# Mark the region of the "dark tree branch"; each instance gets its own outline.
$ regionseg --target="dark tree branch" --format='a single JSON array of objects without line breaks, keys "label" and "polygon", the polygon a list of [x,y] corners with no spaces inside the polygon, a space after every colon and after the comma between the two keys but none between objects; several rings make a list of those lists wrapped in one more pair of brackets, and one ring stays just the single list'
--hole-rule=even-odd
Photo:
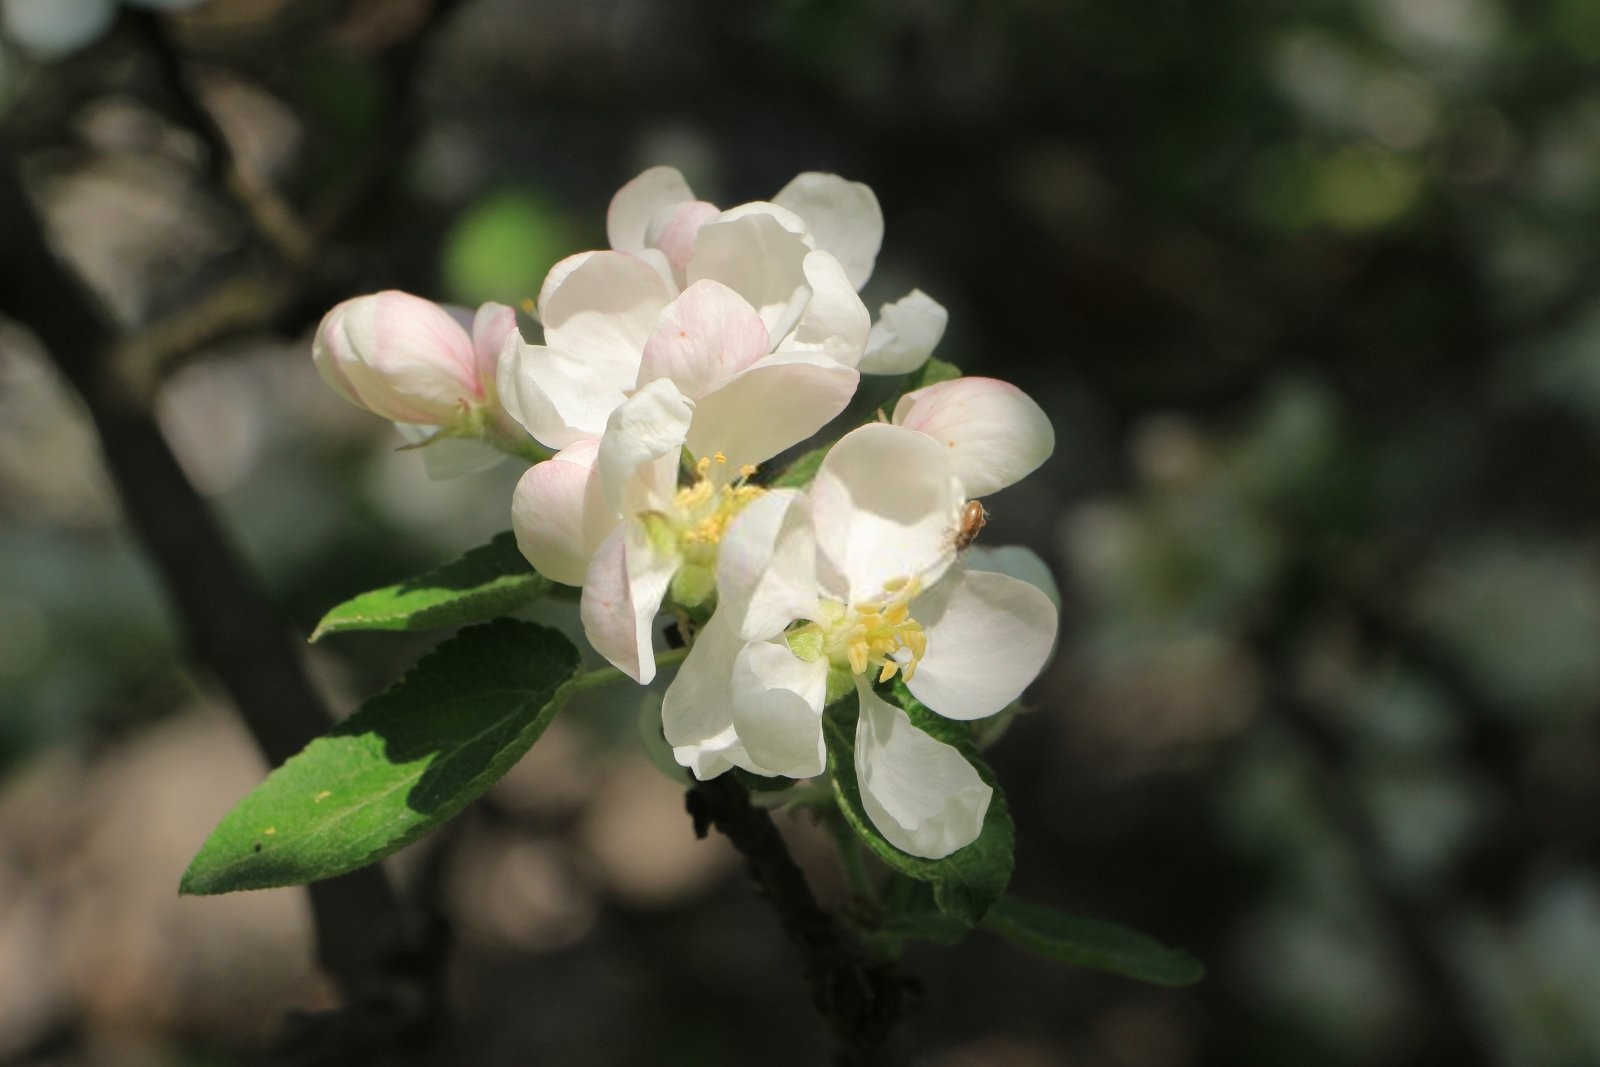
[{"label": "dark tree branch", "polygon": [[[213,674],[227,692],[266,758],[277,765],[326,729],[330,720],[304,671],[289,626],[240,561],[212,515],[190,485],[151,415],[124,389],[111,359],[116,349],[116,330],[94,294],[53,254],[9,152],[0,153],[0,232],[6,233],[7,255],[0,257],[0,310],[34,332],[58,369],[82,396],[100,437],[103,454],[129,524],[151,560],[171,600],[193,657]],[[380,867],[374,867],[310,886],[319,959],[352,1001],[369,1001],[396,978],[384,972],[402,923],[400,905]]]},{"label": "dark tree branch", "polygon": [[892,963],[870,959],[851,935],[819,907],[768,812],[751,804],[747,789],[730,773],[693,785],[685,799],[697,836],[704,837],[712,825],[722,832],[745,857],[750,873],[777,911],[786,933],[802,952],[815,1007],[828,1023],[836,1042],[836,1063],[842,1067],[892,1063],[885,1046],[903,1010],[907,984]]}]

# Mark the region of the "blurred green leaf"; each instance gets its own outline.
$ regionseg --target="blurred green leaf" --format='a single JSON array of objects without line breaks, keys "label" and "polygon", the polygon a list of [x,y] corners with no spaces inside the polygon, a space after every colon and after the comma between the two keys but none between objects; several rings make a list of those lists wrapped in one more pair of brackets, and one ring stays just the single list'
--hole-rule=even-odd
[{"label": "blurred green leaf", "polygon": [[[854,767],[854,736],[859,709],[852,699],[829,711],[824,718],[825,736],[829,754],[829,766],[836,798],[847,821],[869,848],[893,870],[931,885],[938,912],[970,925],[978,923],[1009,883],[1013,867],[1014,829],[1003,794],[992,772],[978,757],[970,744],[955,744],[994,792],[978,839],[939,861],[913,856],[894,848],[874,827],[863,806]],[[917,705],[918,711],[906,710],[918,726],[931,713]],[[960,738],[956,733],[942,731],[934,736],[949,743]],[[966,724],[950,723],[959,730]]]},{"label": "blurred green leaf", "polygon": [[1144,982],[1166,986],[1189,986],[1204,977],[1205,967],[1189,953],[1168,947],[1150,936],[1105,920],[1073,916],[1007,895],[1000,898],[982,920],[981,927],[1031,951],[1060,962],[1113,973]]},{"label": "blurred green leaf", "polygon": [[203,845],[181,880],[180,893],[207,894],[307,883],[367,866],[413,841],[457,813],[509,770],[540,736],[564,702],[579,661],[577,649],[559,632],[527,622],[503,620],[466,629],[423,658],[405,678],[287,761],[228,813]]},{"label": "blurred green leaf", "polygon": [[472,306],[492,299],[516,307],[525,299],[536,296],[550,266],[578,247],[563,216],[541,198],[523,189],[494,194],[472,205],[455,224],[445,242],[442,265],[443,283],[449,298]]},{"label": "blurred green leaf", "polygon": [[318,624],[309,639],[314,642],[326,634],[357,630],[416,630],[455,627],[490,619],[513,612],[548,592],[554,584],[532,569],[517,547],[513,532],[507,531],[449,563],[402,582],[361,594],[331,609]]}]

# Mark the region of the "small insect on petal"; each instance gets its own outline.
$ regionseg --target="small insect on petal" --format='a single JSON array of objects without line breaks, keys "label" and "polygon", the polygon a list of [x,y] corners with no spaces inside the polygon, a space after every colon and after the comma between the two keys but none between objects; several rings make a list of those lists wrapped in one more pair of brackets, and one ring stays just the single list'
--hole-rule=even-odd
[{"label": "small insect on petal", "polygon": [[989,515],[979,500],[970,500],[963,506],[955,533],[954,546],[957,551],[965,550],[974,542],[986,524]]}]

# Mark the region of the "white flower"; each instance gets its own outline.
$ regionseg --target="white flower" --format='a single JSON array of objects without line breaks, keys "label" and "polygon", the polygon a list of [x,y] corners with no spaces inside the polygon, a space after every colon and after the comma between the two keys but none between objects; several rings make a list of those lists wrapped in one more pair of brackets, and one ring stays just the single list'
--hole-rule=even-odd
[{"label": "white flower", "polygon": [[[606,223],[612,248],[633,253],[650,261],[665,278],[679,286],[710,277],[732,286],[758,308],[776,335],[795,312],[795,295],[805,283],[797,267],[806,249],[828,251],[839,262],[850,285],[858,292],[870,277],[885,233],[881,209],[869,186],[831,174],[809,171],[796,176],[768,202],[754,202],[724,211],[698,199],[677,169],[658,165],[628,182],[613,198]],[[947,319],[946,309],[916,288],[901,300],[883,306],[859,359],[859,369],[866,373],[893,374],[913,370],[927,359],[943,334]]]},{"label": "white flower", "polygon": [[[652,297],[665,291],[652,271],[624,253],[593,253],[557,282],[544,301],[548,348],[521,364],[522,374],[502,377],[507,392],[521,389],[517,412],[539,439],[564,446],[554,458],[527,471],[513,496],[513,523],[521,550],[540,572],[558,582],[583,585],[582,616],[591,643],[611,662],[643,683],[655,675],[650,623],[670,589],[677,604],[694,607],[712,595],[716,548],[728,523],[759,491],[742,483],[756,465],[815,432],[846,406],[860,377],[853,368],[822,353],[845,333],[864,339],[867,313],[846,285],[858,316],[813,297],[788,341],[773,352],[763,319],[745,299],[717,281],[700,280],[657,310]],[[838,264],[824,253],[810,253],[806,267],[814,278],[838,278]],[[683,450],[698,458],[695,483],[679,490],[677,473]],[[585,301],[570,311],[564,301],[577,287]],[[611,298],[605,312],[587,310],[603,294]],[[569,347],[592,353],[589,362],[565,355]]]},{"label": "white flower", "polygon": [[522,436],[499,407],[496,381],[499,353],[509,339],[519,337],[513,311],[504,305],[486,302],[475,314],[437,304],[401,291],[390,290],[348,299],[331,309],[320,323],[311,346],[314,363],[328,386],[352,403],[393,421],[412,445],[432,442],[424,452],[432,475],[445,476],[498,460],[502,454],[475,438],[504,441]]},{"label": "white flower", "polygon": [[[914,697],[942,716],[966,720],[993,715],[1014,700],[1041,669],[1055,640],[1056,609],[1035,586],[1003,574],[968,569],[958,558],[955,536],[970,480],[986,489],[1003,486],[1039,462],[1039,431],[992,434],[969,416],[1006,392],[1005,384],[974,380],[964,391],[914,399],[908,417],[921,411],[924,429],[873,423],[847,434],[826,456],[808,493],[775,490],[750,503],[728,528],[717,563],[718,606],[665,696],[662,727],[678,761],[704,779],[737,765],[759,774],[804,777],[821,773],[826,761],[820,717],[829,698],[855,689],[860,703],[855,768],[867,814],[886,839],[907,853],[932,858],[945,856],[977,837],[992,792],[957,750],[916,729],[905,712],[881,699],[872,687],[900,673]],[[942,439],[923,431],[937,426]]]}]

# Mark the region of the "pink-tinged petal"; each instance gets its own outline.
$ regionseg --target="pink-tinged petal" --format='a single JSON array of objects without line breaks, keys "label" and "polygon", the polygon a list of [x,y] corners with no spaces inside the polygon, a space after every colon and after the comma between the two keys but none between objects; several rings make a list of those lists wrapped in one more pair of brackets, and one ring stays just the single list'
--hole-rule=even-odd
[{"label": "pink-tinged petal", "polygon": [[675,494],[681,453],[695,406],[677,390],[670,380],[660,379],[645,386],[611,412],[596,461],[608,505],[623,515],[668,508]]},{"label": "pink-tinged petal", "polygon": [[926,652],[907,684],[917,699],[946,718],[968,720],[995,714],[1016,699],[1045,665],[1054,644],[1058,613],[1046,594],[1028,582],[995,572],[961,570],[952,574],[912,602],[911,615],[922,625],[927,641]]},{"label": "pink-tinged petal", "polygon": [[492,395],[497,389],[499,358],[510,338],[521,339],[514,310],[506,305],[488,301],[480,306],[472,318],[470,329],[480,393],[486,396]]},{"label": "pink-tinged petal", "polygon": [[643,685],[653,680],[656,668],[652,647],[653,623],[680,560],[674,552],[659,550],[640,521],[625,520],[599,545],[584,579],[579,615],[590,643],[610,663]]},{"label": "pink-tinged petal", "polygon": [[659,213],[681,202],[694,200],[694,195],[680,172],[670,166],[657,166],[648,169],[621,187],[611,200],[607,215],[607,235],[611,248],[622,251],[634,251],[646,247],[648,230]]},{"label": "pink-tinged petal", "polygon": [[804,778],[820,774],[827,765],[821,718],[825,696],[828,665],[825,659],[801,661],[782,643],[758,642],[746,645],[735,659],[732,675],[734,729],[748,757],[748,768],[759,774]]},{"label": "pink-tinged petal", "polygon": [[855,367],[861,361],[871,326],[869,314],[836,258],[824,251],[816,251],[807,254],[802,266],[811,294],[793,332],[778,345],[780,351],[800,349],[818,352],[846,366]]},{"label": "pink-tinged petal", "polygon": [[677,285],[682,286],[689,260],[692,255],[700,227],[720,213],[720,209],[706,201],[693,201],[675,205],[670,212],[659,218],[657,224],[652,225],[646,236],[646,243],[666,256]]},{"label": "pink-tinged petal", "polygon": [[581,585],[597,548],[615,527],[619,516],[607,506],[595,470],[599,441],[586,438],[558,452],[552,459],[534,465],[525,472],[513,493],[512,519],[519,549],[539,573],[554,581],[573,586]]},{"label": "pink-tinged petal", "polygon": [[733,766],[749,762],[734,728],[732,677],[734,660],[744,645],[720,607],[701,630],[665,694],[661,710],[663,734],[679,764],[690,769],[700,781],[712,778]]},{"label": "pink-tinged petal", "polygon": [[956,748],[935,739],[916,727],[903,710],[884,701],[858,678],[860,713],[855,740],[855,768],[863,805],[873,825],[895,847],[912,855],[939,860],[979,837],[993,792]]},{"label": "pink-tinged petal", "polygon": [[778,352],[756,363],[713,392],[699,399],[686,444],[696,457],[722,452],[728,459],[728,469],[736,470],[744,464],[758,464],[812,435],[846,408],[860,379],[856,370],[817,354],[804,352]]},{"label": "pink-tinged petal", "polygon": [[954,559],[954,528],[964,500],[943,448],[923,434],[882,423],[872,423],[848,433],[826,454],[810,490],[819,555],[829,566],[819,566],[827,585],[842,584],[851,601],[879,598],[886,582],[915,577],[930,586]]},{"label": "pink-tinged petal", "polygon": [[944,307],[919,289],[914,289],[898,301],[882,305],[878,321],[872,325],[861,363],[862,372],[874,374],[902,374],[916,369],[925,363],[943,336],[948,320],[948,313]]},{"label": "pink-tinged petal", "polygon": [[773,202],[791,210],[802,219],[817,248],[830,252],[842,263],[853,288],[859,290],[871,275],[884,233],[884,219],[876,197],[866,184],[849,181],[837,175],[817,172],[806,172],[797,176],[773,198]]},{"label": "pink-tinged petal", "polygon": [[582,439],[601,436],[612,411],[627,398],[623,386],[606,367],[599,367],[573,354],[540,345],[526,345],[517,335],[508,335],[498,364],[497,397],[504,411],[543,445],[560,450]]},{"label": "pink-tinged petal", "polygon": [[664,309],[645,346],[639,373],[639,385],[663,378],[671,379],[682,393],[694,400],[706,395],[770,352],[770,343],[764,324],[753,308],[733,290],[717,282],[704,279],[693,284]]},{"label": "pink-tinged petal", "polygon": [[811,529],[809,505],[804,494],[796,490],[772,490],[748,504],[729,526],[717,553],[718,612],[736,621],[740,636],[747,640],[763,640],[778,636],[794,619],[815,618],[818,610],[814,536]]},{"label": "pink-tinged petal", "polygon": [[350,301],[346,301],[336,305],[326,313],[320,322],[313,340],[312,351],[314,365],[324,381],[334,392],[354,406],[366,407],[343,369],[343,361],[335,356],[334,342],[343,344],[344,333],[342,320]]},{"label": "pink-tinged petal", "polygon": [[802,265],[812,246],[797,215],[775,205],[755,201],[726,211],[701,226],[684,276],[689,285],[704,278],[719,281],[735,290],[758,311],[772,339],[785,336],[793,327],[810,295]]},{"label": "pink-tinged petal", "polygon": [[1054,449],[1054,430],[1040,406],[1013,384],[990,378],[965,377],[942,382],[904,395],[897,404],[891,422],[927,434],[946,448],[953,466],[969,497],[981,497],[1013,484],[1041,465]]},{"label": "pink-tinged petal", "polygon": [[541,296],[540,311],[547,345],[581,359],[597,376],[623,390],[634,385],[642,352],[659,314],[672,298],[671,289],[654,268],[637,256],[619,252],[600,251],[587,254],[569,269],[564,261],[551,270],[561,275],[555,284],[547,283]]},{"label": "pink-tinged petal", "polygon": [[332,309],[324,318],[313,341],[313,358],[324,378],[338,393],[379,415],[395,421],[432,425],[450,425],[482,398],[470,338],[450,314],[438,305],[407,293],[391,290],[350,299]]}]

